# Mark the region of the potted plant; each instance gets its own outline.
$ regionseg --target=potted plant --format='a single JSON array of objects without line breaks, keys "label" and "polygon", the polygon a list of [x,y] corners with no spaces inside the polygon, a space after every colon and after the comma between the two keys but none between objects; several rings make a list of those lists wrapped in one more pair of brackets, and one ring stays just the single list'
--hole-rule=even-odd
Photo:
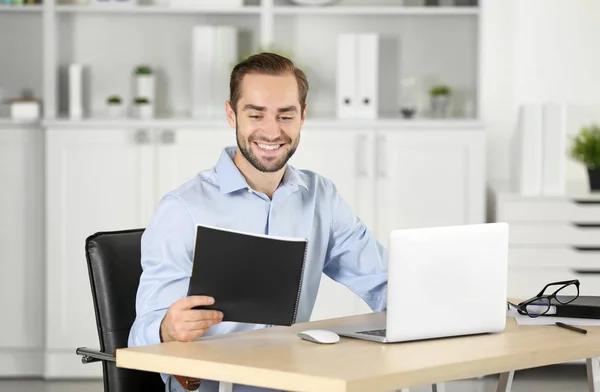
[{"label": "potted plant", "polygon": [[150,66],[146,65],[138,65],[134,70],[134,89],[133,96],[140,98],[145,98],[149,101],[151,106],[155,101],[155,76],[153,70]]},{"label": "potted plant", "polygon": [[120,96],[116,95],[112,95],[107,98],[108,113],[110,117],[118,117],[122,116],[123,111],[122,110],[123,105],[122,104],[122,100]]},{"label": "potted plant", "polygon": [[144,97],[136,97],[134,100],[134,106],[135,116],[141,119],[148,119],[152,118],[153,114],[152,108],[150,100]]},{"label": "potted plant", "polygon": [[447,114],[449,98],[452,92],[451,87],[444,85],[436,85],[430,88],[430,92],[432,111],[433,117],[440,118],[446,117]]},{"label": "potted plant", "polygon": [[600,127],[596,124],[582,127],[577,135],[572,138],[572,145],[570,151],[572,158],[586,166],[588,173],[588,178],[591,191],[600,191]]}]

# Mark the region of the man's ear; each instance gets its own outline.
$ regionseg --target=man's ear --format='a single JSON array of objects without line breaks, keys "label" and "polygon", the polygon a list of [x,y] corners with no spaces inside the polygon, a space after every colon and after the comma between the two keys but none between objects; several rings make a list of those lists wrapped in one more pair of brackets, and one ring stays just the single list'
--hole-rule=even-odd
[{"label": "man's ear", "polygon": [[302,110],[302,115],[301,120],[303,124],[306,118],[307,108],[308,104],[305,104]]},{"label": "man's ear", "polygon": [[236,114],[234,110],[230,101],[226,101],[226,113],[229,125],[232,127],[230,128],[236,129]]}]

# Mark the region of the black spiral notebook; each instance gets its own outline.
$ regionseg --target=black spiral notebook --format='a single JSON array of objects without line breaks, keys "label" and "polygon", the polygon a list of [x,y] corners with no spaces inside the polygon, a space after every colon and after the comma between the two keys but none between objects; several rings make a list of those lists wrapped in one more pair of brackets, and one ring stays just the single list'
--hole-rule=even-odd
[{"label": "black spiral notebook", "polygon": [[212,309],[222,311],[224,316],[223,321],[289,326],[295,323],[303,277],[308,241],[303,238],[292,238],[263,235],[201,225],[197,225],[197,229],[192,272],[189,285],[188,295],[205,295],[213,297],[215,301],[214,305],[198,307],[195,309]]}]

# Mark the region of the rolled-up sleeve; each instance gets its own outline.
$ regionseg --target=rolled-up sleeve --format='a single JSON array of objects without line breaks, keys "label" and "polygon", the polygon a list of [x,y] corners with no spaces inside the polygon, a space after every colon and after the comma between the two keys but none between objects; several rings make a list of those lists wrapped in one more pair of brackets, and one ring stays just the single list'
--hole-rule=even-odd
[{"label": "rolled-up sleeve", "polygon": [[160,327],[162,320],[171,304],[187,296],[189,281],[192,269],[193,250],[195,241],[195,226],[191,215],[184,202],[175,195],[168,195],[162,198],[155,213],[142,237],[141,248],[141,263],[143,271],[139,283],[136,300],[136,318],[130,331],[128,345],[132,347],[160,343]]},{"label": "rolled-up sleeve", "polygon": [[334,280],[346,286],[365,301],[373,311],[381,311],[386,309],[388,269],[387,256],[387,250],[377,241],[372,233],[353,211],[350,206],[337,191],[335,185],[331,184],[330,198],[331,202],[331,226],[329,244],[324,269],[324,273]]}]

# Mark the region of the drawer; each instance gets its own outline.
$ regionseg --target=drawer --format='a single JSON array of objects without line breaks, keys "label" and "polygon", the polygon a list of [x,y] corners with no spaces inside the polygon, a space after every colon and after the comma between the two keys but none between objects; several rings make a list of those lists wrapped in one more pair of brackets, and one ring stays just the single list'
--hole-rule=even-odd
[{"label": "drawer", "polygon": [[510,267],[508,271],[508,297],[522,300],[527,299],[537,294],[548,283],[565,280],[575,279],[579,279],[580,283],[580,295],[589,295],[600,296],[600,273],[581,273],[568,269],[556,268]]},{"label": "drawer", "polygon": [[568,245],[588,247],[596,247],[600,248],[600,224],[547,224],[510,224],[509,237],[510,243],[516,245]]},{"label": "drawer", "polygon": [[600,250],[580,250],[576,248],[568,247],[544,247],[540,248],[510,248],[508,253],[509,261],[509,268],[517,267],[518,268],[555,268],[591,272],[600,271]]},{"label": "drawer", "polygon": [[600,223],[600,200],[585,200],[575,199],[557,198],[555,199],[508,199],[502,200],[498,203],[496,221],[507,222],[565,222]]}]

